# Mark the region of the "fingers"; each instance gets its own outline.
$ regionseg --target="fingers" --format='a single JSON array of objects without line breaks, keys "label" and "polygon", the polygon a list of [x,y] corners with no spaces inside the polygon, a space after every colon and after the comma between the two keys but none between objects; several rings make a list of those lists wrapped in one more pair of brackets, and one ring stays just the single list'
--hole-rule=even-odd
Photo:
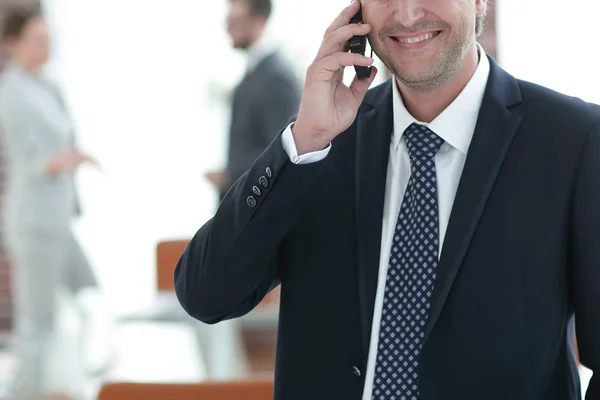
[{"label": "fingers", "polygon": [[94,166],[99,167],[99,162],[95,158],[88,156],[86,156],[84,160]]},{"label": "fingers", "polygon": [[319,70],[324,70],[333,73],[338,72],[345,67],[355,66],[370,66],[374,62],[373,58],[364,56],[360,54],[350,53],[336,53],[326,57],[311,66]]},{"label": "fingers", "polygon": [[371,69],[371,74],[368,79],[359,80],[356,75],[349,88],[358,102],[360,104],[364,98],[370,86],[373,82],[376,76],[378,71],[376,67],[372,66]]},{"label": "fingers", "polygon": [[354,0],[352,3],[343,10],[328,28],[325,33],[325,37],[342,27],[349,24],[351,19],[357,14],[360,8],[360,3],[358,0]]},{"label": "fingers", "polygon": [[360,25],[356,24],[351,24],[349,25],[345,25],[336,30],[325,37],[320,48],[315,61],[318,61],[334,53],[341,52],[346,52],[348,48],[348,41],[355,36],[366,36],[371,30],[371,26],[367,24]]}]

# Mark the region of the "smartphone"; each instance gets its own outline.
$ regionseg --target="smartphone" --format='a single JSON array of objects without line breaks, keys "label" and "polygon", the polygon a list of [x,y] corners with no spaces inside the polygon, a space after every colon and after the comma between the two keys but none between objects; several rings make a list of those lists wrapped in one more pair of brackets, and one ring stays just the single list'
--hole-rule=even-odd
[{"label": "smartphone", "polygon": [[[350,52],[360,54],[364,56],[366,51],[367,40],[367,36],[353,36],[348,42]],[[371,73],[371,67],[355,66],[355,69],[358,79],[366,79],[370,77]],[[350,24],[363,24],[362,11],[362,4],[360,4],[360,8],[357,14],[351,19]]]}]

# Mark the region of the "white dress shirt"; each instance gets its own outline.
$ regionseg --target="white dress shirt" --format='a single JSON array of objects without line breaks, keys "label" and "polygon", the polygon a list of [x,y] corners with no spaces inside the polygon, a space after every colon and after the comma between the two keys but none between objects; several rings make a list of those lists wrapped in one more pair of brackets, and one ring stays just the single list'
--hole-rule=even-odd
[{"label": "white dress shirt", "polygon": [[274,45],[264,33],[263,35],[250,46],[247,51],[247,63],[246,72],[247,74],[253,71],[257,67],[260,62],[270,55],[276,51],[276,47]]},{"label": "white dress shirt", "polygon": [[[435,119],[430,123],[418,122],[405,108],[397,85],[393,83],[393,119],[394,129],[390,145],[383,218],[378,282],[374,309],[371,338],[363,396],[363,400],[371,400],[381,319],[390,253],[396,223],[401,205],[411,172],[410,159],[403,133],[413,123],[427,126],[445,141],[435,158],[438,187],[438,199],[440,247],[441,251],[458,185],[466,159],[468,149],[473,135],[489,74],[490,65],[483,49],[479,47],[480,60],[474,75],[456,99]],[[320,161],[327,156],[331,146],[323,150],[298,156],[292,134],[290,125],[282,135],[283,146],[291,161],[298,164]]]}]

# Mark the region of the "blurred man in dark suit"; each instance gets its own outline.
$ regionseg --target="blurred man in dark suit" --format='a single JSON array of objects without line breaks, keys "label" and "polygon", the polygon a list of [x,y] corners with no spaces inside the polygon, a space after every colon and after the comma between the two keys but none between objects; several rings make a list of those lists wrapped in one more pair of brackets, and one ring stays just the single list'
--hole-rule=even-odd
[{"label": "blurred man in dark suit", "polygon": [[236,89],[233,98],[230,131],[230,137],[227,166],[225,170],[207,173],[206,177],[219,192],[221,199],[229,188],[252,164],[271,142],[281,126],[297,111],[300,98],[300,90],[290,68],[282,59],[276,50],[269,44],[264,31],[272,9],[271,0],[230,0],[227,21],[227,28],[234,48],[247,52],[248,62],[245,76]]}]

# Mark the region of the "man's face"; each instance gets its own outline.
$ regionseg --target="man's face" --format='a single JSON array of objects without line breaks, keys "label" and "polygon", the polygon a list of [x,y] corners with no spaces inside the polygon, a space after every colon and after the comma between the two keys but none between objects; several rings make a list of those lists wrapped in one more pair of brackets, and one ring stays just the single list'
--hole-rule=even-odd
[{"label": "man's face", "polygon": [[476,17],[484,13],[487,0],[362,0],[364,21],[373,27],[369,37],[373,50],[397,79],[411,89],[422,91],[430,91],[439,87],[451,78],[461,67],[469,50],[475,43],[475,25]]},{"label": "man's face", "polygon": [[248,5],[244,0],[231,1],[227,18],[227,30],[231,38],[233,47],[237,49],[246,50],[252,43],[252,34],[254,29],[255,19],[250,14],[250,10]]}]

